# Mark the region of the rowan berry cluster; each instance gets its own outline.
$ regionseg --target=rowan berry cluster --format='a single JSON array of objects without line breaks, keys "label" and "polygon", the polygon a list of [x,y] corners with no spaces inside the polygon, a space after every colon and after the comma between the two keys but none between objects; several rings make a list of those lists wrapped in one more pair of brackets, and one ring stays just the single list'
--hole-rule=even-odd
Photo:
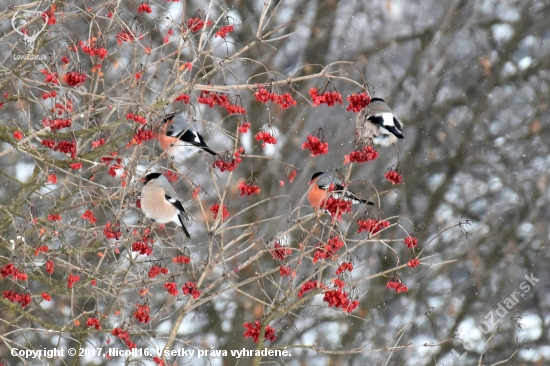
[{"label": "rowan berry cluster", "polygon": [[351,162],[355,162],[360,164],[366,162],[375,160],[378,156],[378,152],[372,145],[363,146],[360,150],[356,149],[349,154],[345,155],[344,164],[347,164]]},{"label": "rowan berry cluster", "polygon": [[[246,322],[242,325],[247,329],[243,335],[245,339],[251,336],[256,344],[258,341],[261,328],[261,323],[259,320],[255,320],[254,323],[250,323]],[[276,338],[276,330],[269,325],[265,326],[264,339],[273,342]]]},{"label": "rowan berry cluster", "polygon": [[362,219],[360,219],[357,223],[359,227],[357,233],[361,233],[362,231],[366,231],[373,235],[377,233],[383,229],[390,226],[390,225],[389,221],[385,220],[379,220],[374,218],[370,218],[366,220]]},{"label": "rowan berry cluster", "polygon": [[322,104],[326,104],[329,106],[333,106],[337,103],[343,104],[341,93],[334,91],[326,91],[320,94],[318,88],[311,88],[309,91],[314,106],[318,106]]}]

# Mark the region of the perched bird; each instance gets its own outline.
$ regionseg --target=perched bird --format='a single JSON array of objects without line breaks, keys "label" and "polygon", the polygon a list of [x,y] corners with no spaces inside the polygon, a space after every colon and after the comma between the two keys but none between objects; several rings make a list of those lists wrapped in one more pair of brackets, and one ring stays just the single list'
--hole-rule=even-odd
[{"label": "perched bird", "polygon": [[[350,201],[354,204],[359,203],[373,205],[373,203],[369,201],[360,198],[350,191],[345,189],[341,181],[326,173],[318,172],[312,175],[310,183],[310,187],[307,194],[310,204],[317,210],[320,208],[324,201],[328,198],[331,192],[333,197]],[[329,193],[329,188],[333,184],[335,189]]]},{"label": "perched bird", "polygon": [[392,111],[382,98],[373,98],[366,108],[361,111],[357,117],[356,122],[357,134],[358,132],[360,138],[367,138],[372,139],[375,144],[384,146],[388,146],[403,138],[401,122],[397,119]]},{"label": "perched bird", "polygon": [[175,191],[165,176],[159,173],[150,173],[141,180],[146,184],[142,188],[140,201],[142,210],[148,218],[150,218],[159,223],[164,224],[170,222],[174,222],[181,227],[185,235],[189,238],[191,237],[183,223],[182,217],[188,219],[185,211]]},{"label": "perched bird", "polygon": [[162,149],[168,153],[174,160],[181,161],[202,150],[207,152],[212,155],[216,155],[216,153],[207,146],[202,136],[189,125],[188,127],[178,132],[174,132],[174,120],[183,120],[183,116],[174,112],[165,117],[161,131],[158,136],[159,143]]}]

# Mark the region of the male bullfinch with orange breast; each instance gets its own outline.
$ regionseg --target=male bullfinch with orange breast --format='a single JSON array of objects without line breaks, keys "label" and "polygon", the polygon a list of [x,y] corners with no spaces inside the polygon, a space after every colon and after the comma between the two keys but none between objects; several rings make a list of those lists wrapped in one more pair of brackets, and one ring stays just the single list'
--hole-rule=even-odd
[{"label": "male bullfinch with orange breast", "polygon": [[[207,152],[212,155],[216,155],[216,153],[207,146],[202,136],[189,125],[188,127],[178,132],[174,132],[174,122],[178,122],[183,121],[184,117],[176,112],[167,115],[163,121],[163,125],[161,131],[158,136],[159,143],[162,149],[168,153],[174,160],[181,161],[189,157],[202,150]],[[182,127],[182,123],[176,123]]]},{"label": "male bullfinch with orange breast", "polygon": [[187,218],[185,211],[175,191],[165,176],[159,173],[150,173],[141,180],[145,183],[142,189],[140,198],[141,208],[147,217],[152,219],[157,222],[163,224],[170,222],[174,222],[179,226],[181,226],[183,231],[187,238],[191,237],[184,225],[182,218]]},{"label": "male bullfinch with orange breast", "polygon": [[[318,210],[331,193],[333,197],[342,199],[353,202],[351,204],[361,203],[371,205],[374,203],[360,198],[350,191],[345,189],[341,181],[326,173],[318,172],[312,175],[310,183],[310,187],[307,193],[308,199],[310,203],[315,210]],[[334,184],[334,190],[329,193],[329,187]]]},{"label": "male bullfinch with orange breast", "polygon": [[375,145],[388,146],[395,143],[399,139],[403,139],[402,128],[401,122],[397,119],[392,111],[382,98],[373,98],[366,108],[361,111],[357,117],[356,122],[357,134],[358,132],[360,138],[372,139]]}]

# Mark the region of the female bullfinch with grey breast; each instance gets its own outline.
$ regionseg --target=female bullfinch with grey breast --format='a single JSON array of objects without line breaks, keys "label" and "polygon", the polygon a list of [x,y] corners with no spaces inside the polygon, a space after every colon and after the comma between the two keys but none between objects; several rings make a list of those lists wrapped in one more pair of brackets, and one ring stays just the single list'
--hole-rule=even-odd
[{"label": "female bullfinch with grey breast", "polygon": [[[181,161],[189,157],[202,150],[207,152],[212,155],[216,155],[216,153],[207,146],[202,136],[190,126],[176,133],[173,130],[174,126],[173,123],[183,121],[183,116],[177,112],[174,112],[167,115],[163,121],[162,129],[158,136],[159,143],[162,149],[168,153],[174,160]],[[178,123],[181,128],[182,123]]]},{"label": "female bullfinch with grey breast", "polygon": [[181,227],[185,235],[189,238],[191,237],[183,223],[182,217],[187,218],[185,211],[175,191],[165,176],[159,173],[150,173],[141,180],[145,183],[142,189],[140,198],[141,204],[141,208],[147,217],[152,219],[157,222],[163,224],[170,222],[174,222]]},{"label": "female bullfinch with grey breast", "polygon": [[401,122],[397,119],[392,111],[382,98],[373,98],[366,108],[361,111],[357,117],[356,122],[357,134],[358,132],[360,138],[365,138],[372,139],[375,145],[388,146],[395,143],[399,139],[403,139],[402,128]]},{"label": "female bullfinch with grey breast", "polygon": [[[310,183],[310,187],[307,193],[308,199],[310,203],[315,210],[318,210],[331,193],[333,197],[342,199],[353,202],[351,204],[361,203],[371,205],[374,203],[360,198],[348,190],[346,190],[341,181],[326,173],[318,172],[312,175]],[[335,189],[329,193],[329,188],[333,184]]]}]

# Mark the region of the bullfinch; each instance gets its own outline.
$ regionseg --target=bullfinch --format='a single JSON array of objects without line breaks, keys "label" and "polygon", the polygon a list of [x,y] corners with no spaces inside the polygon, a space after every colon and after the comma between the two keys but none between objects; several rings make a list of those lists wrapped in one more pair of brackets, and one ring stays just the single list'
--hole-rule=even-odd
[{"label": "bullfinch", "polygon": [[150,218],[159,223],[164,224],[170,222],[174,222],[181,227],[186,237],[190,238],[190,234],[184,225],[182,218],[187,218],[185,211],[175,191],[165,176],[159,173],[150,173],[141,180],[145,183],[142,189],[140,201],[142,210],[148,218]]},{"label": "bullfinch", "polygon": [[[161,131],[158,136],[159,143],[162,149],[168,153],[174,160],[181,161],[189,157],[202,150],[212,155],[217,155],[214,151],[207,146],[202,136],[191,127],[190,125],[182,130],[177,132],[174,131],[174,122],[177,121],[183,120],[183,116],[177,112],[168,114],[163,121],[163,125]],[[182,122],[177,124],[181,126]]]},{"label": "bullfinch", "polygon": [[[310,183],[310,187],[307,193],[308,199],[311,205],[317,210],[322,206],[331,193],[333,197],[350,201],[354,204],[359,203],[373,205],[373,203],[369,201],[360,198],[350,191],[345,189],[341,181],[326,173],[318,172],[312,175]],[[329,187],[333,185],[334,190],[329,193]]]},{"label": "bullfinch", "polygon": [[366,108],[361,111],[357,117],[356,122],[357,134],[358,132],[360,138],[372,139],[375,145],[388,146],[395,143],[399,139],[403,139],[402,128],[401,122],[397,119],[392,111],[382,98],[373,98]]}]

